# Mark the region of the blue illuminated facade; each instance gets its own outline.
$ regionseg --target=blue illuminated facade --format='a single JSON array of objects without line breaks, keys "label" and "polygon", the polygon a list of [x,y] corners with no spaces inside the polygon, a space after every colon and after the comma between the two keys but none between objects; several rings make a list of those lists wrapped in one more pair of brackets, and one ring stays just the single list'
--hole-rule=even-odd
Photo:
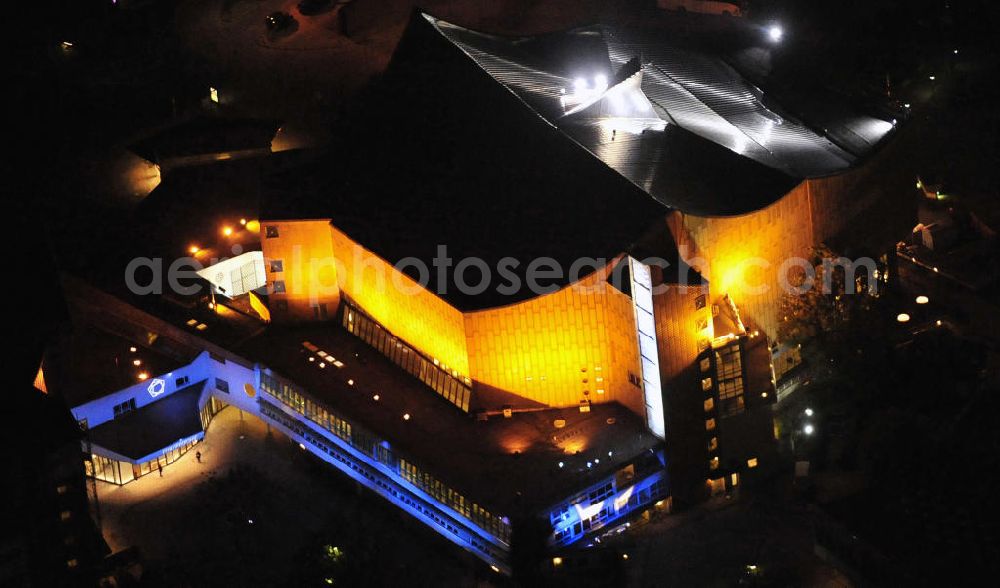
[{"label": "blue illuminated facade", "polygon": [[636,459],[629,465],[610,476],[582,490],[568,499],[552,507],[548,512],[553,531],[551,542],[553,546],[564,547],[575,543],[602,530],[626,521],[631,515],[646,509],[651,505],[668,497],[669,490],[663,450],[659,449]]},{"label": "blue illuminated facade", "polygon": [[[499,571],[510,574],[511,522],[504,514],[494,512],[441,481],[374,433],[330,411],[292,382],[263,367],[234,356],[223,357],[203,351],[191,364],[71,409],[76,419],[91,429],[121,417],[122,405],[140,411],[170,398],[191,383],[204,383],[197,402],[202,430],[221,407],[231,405],[256,416],[283,433],[309,451]],[[642,454],[620,470],[547,510],[554,532],[549,543],[555,548],[567,546],[625,519],[668,495],[662,449]],[[90,442],[91,476],[121,485],[172,462],[204,437],[203,430],[170,443],[152,454],[135,459]]]}]

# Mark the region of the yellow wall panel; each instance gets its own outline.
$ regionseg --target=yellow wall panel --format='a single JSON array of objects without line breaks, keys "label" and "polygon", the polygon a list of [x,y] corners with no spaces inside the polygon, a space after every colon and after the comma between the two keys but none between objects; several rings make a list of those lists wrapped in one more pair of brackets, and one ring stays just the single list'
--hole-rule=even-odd
[{"label": "yellow wall panel", "polygon": [[640,368],[631,300],[606,282],[607,268],[587,276],[576,285],[508,307],[468,313],[465,317],[467,346],[473,379],[483,384],[517,394],[550,406],[576,406],[585,398],[594,403],[617,401],[641,415],[643,411],[642,390],[629,382],[629,373],[640,375]]},{"label": "yellow wall panel", "polygon": [[449,370],[461,377],[469,377],[469,366],[463,318],[462,313],[373,253],[363,248],[335,227],[329,225],[328,232],[331,236],[333,255],[337,258],[339,283],[341,290],[370,315],[394,334],[432,358],[437,360]]}]

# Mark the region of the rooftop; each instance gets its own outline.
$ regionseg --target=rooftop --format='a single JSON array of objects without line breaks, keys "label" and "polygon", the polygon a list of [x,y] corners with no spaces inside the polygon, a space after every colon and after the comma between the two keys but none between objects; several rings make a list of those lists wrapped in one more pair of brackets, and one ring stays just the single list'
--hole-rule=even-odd
[{"label": "rooftop", "polygon": [[139,341],[113,334],[107,330],[90,325],[79,324],[74,326],[72,332],[60,338],[47,350],[43,363],[43,367],[47,388],[53,394],[64,398],[68,407],[75,407],[137,383],[140,374],[144,373],[148,376],[169,372],[183,366],[195,357],[179,358],[168,352],[173,350],[161,350],[159,341]]},{"label": "rooftop", "polygon": [[[484,422],[460,410],[338,326],[328,324],[290,329],[273,329],[248,341],[241,351],[247,357],[263,356],[274,371],[294,382],[334,412],[388,441],[395,451],[435,475],[445,483],[501,513],[510,514],[522,507],[542,508],[610,474],[630,460],[657,446],[659,440],[646,431],[641,419],[618,404],[594,405],[587,414],[573,408],[517,412],[510,418],[495,416]],[[311,354],[302,344],[306,340],[343,362],[342,369],[330,364],[321,369],[319,360],[309,361]],[[555,428],[555,419],[564,419],[564,427]]]},{"label": "rooftop", "polygon": [[[771,80],[765,67],[771,49],[762,35],[753,35],[754,24],[733,23],[727,43],[711,36],[682,38],[668,31],[637,26],[597,25],[531,37],[503,37],[476,32],[423,14],[427,22],[541,117],[662,203],[689,213],[709,216],[748,213],[778,199],[800,180],[842,172],[870,153],[894,127],[894,119],[870,114],[831,92],[819,92],[806,88],[789,91],[784,80]],[[778,96],[768,91],[770,86],[783,89]],[[751,72],[753,79],[741,72],[738,67]]]},{"label": "rooftop", "polygon": [[202,429],[199,414],[198,400],[206,384],[206,379],[195,384],[188,386],[138,409],[93,428],[90,432],[90,441],[99,446],[134,460],[138,460],[171,445],[173,443],[199,433]]}]

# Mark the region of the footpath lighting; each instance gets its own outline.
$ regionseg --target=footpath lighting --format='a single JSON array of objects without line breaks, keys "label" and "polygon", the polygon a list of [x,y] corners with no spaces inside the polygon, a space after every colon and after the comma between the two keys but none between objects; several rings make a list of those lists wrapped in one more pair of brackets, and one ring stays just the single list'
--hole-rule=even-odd
[{"label": "footpath lighting", "polygon": [[782,28],[778,25],[773,25],[768,28],[767,34],[770,40],[775,43],[779,42],[782,38],[784,33]]},{"label": "footpath lighting", "polygon": [[148,379],[149,378],[149,374],[148,373],[143,371],[138,374],[138,378],[140,381],[144,381]]},{"label": "footpath lighting", "polygon": [[910,319],[910,315],[906,313],[901,313],[897,315],[896,320],[900,323],[905,323],[909,321]]},{"label": "footpath lighting", "polygon": [[920,305],[923,305],[928,303],[929,302],[929,298],[925,295],[921,295],[916,297],[915,302]]},{"label": "footpath lighting", "polygon": [[411,415],[408,413],[404,413],[403,417],[403,420],[407,421],[411,419]]}]

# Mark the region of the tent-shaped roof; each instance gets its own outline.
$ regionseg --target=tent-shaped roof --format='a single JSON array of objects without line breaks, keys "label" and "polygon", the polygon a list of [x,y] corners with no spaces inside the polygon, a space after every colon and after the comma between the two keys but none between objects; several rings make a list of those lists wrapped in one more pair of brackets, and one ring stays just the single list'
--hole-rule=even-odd
[{"label": "tent-shaped roof", "polygon": [[[598,25],[532,37],[501,37],[475,32],[424,14],[433,27],[539,115],[625,177],[667,206],[698,215],[729,215],[749,212],[775,201],[802,179],[841,173],[869,153],[893,127],[894,123],[854,111],[842,104],[840,109],[822,108],[812,96],[786,108],[743,76],[717,47],[697,47],[675,41],[661,31]],[[809,113],[809,121],[797,113]]]}]

